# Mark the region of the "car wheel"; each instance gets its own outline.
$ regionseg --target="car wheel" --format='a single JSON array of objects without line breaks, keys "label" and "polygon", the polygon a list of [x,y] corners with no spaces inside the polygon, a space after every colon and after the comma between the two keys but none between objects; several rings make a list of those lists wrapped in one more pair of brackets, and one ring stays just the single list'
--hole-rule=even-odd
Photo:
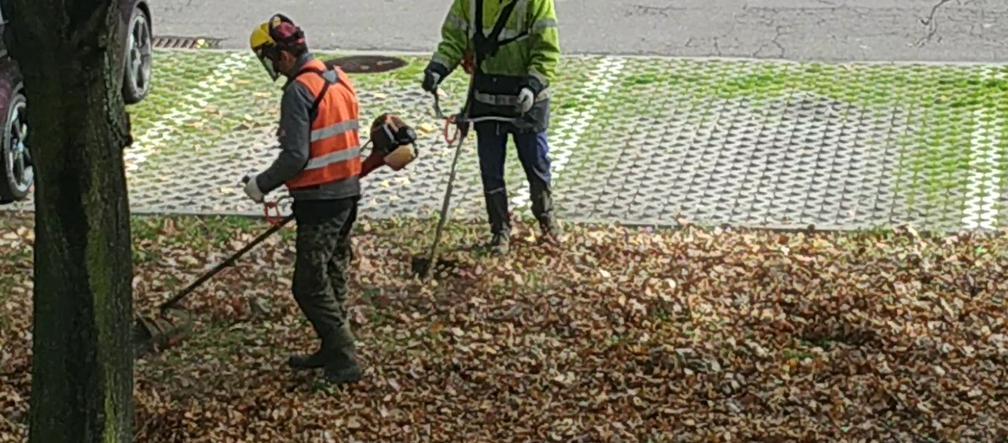
[{"label": "car wheel", "polygon": [[26,98],[18,89],[11,100],[5,122],[2,144],[0,148],[0,174],[0,200],[20,200],[26,197],[34,182],[34,168],[32,158],[26,143],[28,132],[26,109]]},{"label": "car wheel", "polygon": [[128,28],[129,32],[126,43],[126,56],[124,62],[125,67],[123,89],[124,99],[127,104],[136,104],[145,98],[150,89],[152,73],[152,43],[151,26],[148,15],[139,7],[135,7],[132,13]]}]

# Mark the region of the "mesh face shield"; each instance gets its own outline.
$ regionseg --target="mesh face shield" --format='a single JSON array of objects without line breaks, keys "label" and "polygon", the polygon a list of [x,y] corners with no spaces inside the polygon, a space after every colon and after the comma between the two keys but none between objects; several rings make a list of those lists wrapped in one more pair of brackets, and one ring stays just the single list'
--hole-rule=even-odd
[{"label": "mesh face shield", "polygon": [[259,60],[270,77],[274,82],[279,78],[279,74],[276,70],[273,62],[270,56],[273,51],[269,51],[265,48],[260,48],[255,52]]}]

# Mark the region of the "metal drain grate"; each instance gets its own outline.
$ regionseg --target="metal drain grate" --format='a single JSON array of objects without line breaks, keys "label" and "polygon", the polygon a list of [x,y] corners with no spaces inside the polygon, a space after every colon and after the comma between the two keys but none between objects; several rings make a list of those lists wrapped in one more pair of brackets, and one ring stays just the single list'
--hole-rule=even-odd
[{"label": "metal drain grate", "polygon": [[202,49],[219,47],[221,39],[205,37],[160,36],[159,36],[154,38],[154,47],[164,49]]}]

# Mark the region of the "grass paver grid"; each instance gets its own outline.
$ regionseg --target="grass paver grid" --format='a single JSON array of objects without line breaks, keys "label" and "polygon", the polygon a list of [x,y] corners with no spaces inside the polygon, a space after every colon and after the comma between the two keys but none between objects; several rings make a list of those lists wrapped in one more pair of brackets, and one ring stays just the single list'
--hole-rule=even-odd
[{"label": "grass paver grid", "polygon": [[[751,61],[586,56],[562,59],[550,126],[559,211],[567,219],[672,224],[679,216],[703,223],[867,228],[907,223],[938,229],[960,229],[969,220],[981,220],[994,227],[1008,227],[1008,173],[1008,125],[1008,66],[845,65]],[[155,86],[148,100],[130,108],[137,145],[128,149],[132,205],[137,211],[255,213],[260,209],[244,200],[235,182],[242,173],[262,168],[272,161],[280,88],[269,84],[253,55],[237,52],[161,50],[155,53]],[[408,55],[406,68],[387,73],[351,76],[360,94],[364,126],[382,111],[398,112],[419,129],[421,158],[405,173],[380,172],[367,181],[364,205],[374,217],[433,215],[439,208],[452,153],[441,139],[441,122],[433,117],[431,97],[418,87],[426,57]],[[482,192],[473,136],[467,139],[454,198],[458,217],[483,218]],[[513,145],[507,155],[507,183],[518,214],[528,213],[527,185]],[[443,110],[454,113],[461,106],[468,78],[459,70],[444,83]]]}]

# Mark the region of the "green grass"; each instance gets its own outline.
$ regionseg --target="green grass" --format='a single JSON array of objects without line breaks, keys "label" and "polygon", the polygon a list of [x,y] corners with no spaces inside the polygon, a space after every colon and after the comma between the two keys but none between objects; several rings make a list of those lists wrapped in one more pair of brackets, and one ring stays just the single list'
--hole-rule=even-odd
[{"label": "green grass", "polygon": [[[999,184],[998,200],[996,206],[999,211],[999,220],[995,220],[995,225],[1000,226],[1008,226],[1008,170],[1002,169]],[[1000,142],[996,151],[999,155],[1000,160],[1002,164],[1008,163],[1008,124],[1004,124],[999,132]],[[1008,101],[1006,101],[999,106],[998,111],[1004,120],[1003,121],[1008,122]]]},{"label": "green grass", "polygon": [[167,110],[173,109],[182,101],[188,98],[193,90],[197,88],[208,79],[212,79],[220,62],[226,58],[227,54],[216,52],[197,52],[163,51],[159,50],[154,52],[153,59],[154,70],[151,90],[147,98],[140,103],[129,108],[134,129],[147,127],[159,120]]},{"label": "green grass", "polygon": [[[684,97],[691,107],[705,107],[718,100],[744,100],[758,111],[772,101],[803,93],[871,111],[891,113],[893,109],[904,109],[916,115],[920,130],[904,134],[896,134],[888,141],[901,147],[901,169],[896,172],[902,187],[902,194],[911,206],[930,206],[944,212],[962,210],[963,200],[953,197],[965,194],[971,168],[969,163],[973,132],[978,128],[972,113],[979,109],[1003,109],[1008,100],[1008,81],[990,79],[984,68],[946,67],[847,66],[812,64],[805,65],[760,63],[635,60],[628,62],[627,73],[620,81],[624,102],[641,103],[649,97],[633,91],[644,86],[650,91],[666,91]],[[605,121],[617,117],[617,112],[605,112],[597,117]],[[595,157],[603,156],[604,146],[593,146]],[[704,118],[714,115],[702,112]],[[602,163],[589,167],[605,167]]]},{"label": "green grass", "polygon": [[[900,169],[895,171],[901,196],[912,206],[937,206],[941,211],[960,210],[962,196],[969,178],[972,135],[976,127],[973,115],[977,109],[997,110],[1003,120],[1008,112],[1008,82],[990,75],[1008,68],[940,66],[846,65],[652,59],[629,59],[606,96],[589,87],[603,79],[592,78],[603,59],[596,57],[571,57],[562,59],[553,102],[551,141],[555,144],[570,136],[569,128],[556,125],[593,108],[594,121],[582,135],[563,173],[558,174],[556,186],[560,190],[592,185],[607,177],[625,149],[627,137],[645,130],[634,123],[641,116],[660,122],[676,115],[689,114],[692,126],[708,126],[717,115],[715,104],[742,101],[755,112],[799,94],[846,105],[850,112],[878,113],[881,122],[898,110],[911,114],[909,131],[890,134],[883,143],[898,147]],[[233,78],[204,99],[208,102],[178,122],[168,122],[155,140],[155,151],[141,173],[155,175],[167,172],[169,160],[214,147],[237,131],[272,128],[278,117],[279,86],[268,81],[254,57],[247,55]],[[218,66],[231,54],[218,52],[158,51],[155,55],[155,86],[147,100],[131,109],[135,135],[147,130],[178,106],[192,105],[193,93],[215,79]],[[429,102],[420,109],[403,99],[423,94],[418,87],[428,58],[409,56],[405,67],[387,73],[350,75],[366,102],[362,103],[362,118],[368,121],[382,111],[399,112],[440,129],[440,123],[432,119]],[[444,82],[442,108],[449,113],[460,109],[469,78],[459,69]],[[505,176],[512,195],[528,186],[513,146],[509,143]],[[460,164],[460,178],[479,184],[478,163],[468,153]],[[475,151],[475,136],[468,139],[467,152]],[[764,125],[774,125],[774,116],[766,115]],[[1008,158],[1008,144],[1002,143],[999,150]],[[323,60],[340,54],[319,54]],[[1002,187],[1008,187],[1008,178],[1002,178]]]},{"label": "green grass", "polygon": [[[155,60],[157,84],[162,87],[153,89],[150,96],[132,111],[138,118],[134,124],[134,135],[141,134],[166,115],[177,109],[191,109],[182,120],[165,122],[164,128],[152,134],[155,154],[150,156],[142,169],[143,173],[155,176],[170,172],[169,160],[204,150],[214,149],[224,140],[237,131],[269,127],[275,124],[280,91],[278,87],[269,82],[258,63],[251,55],[243,58],[240,67],[233,77],[222,85],[208,86],[219,79],[220,72],[214,71],[230,54],[218,53],[166,52]],[[207,104],[201,105],[200,99]],[[178,82],[171,79],[180,78]]]}]

